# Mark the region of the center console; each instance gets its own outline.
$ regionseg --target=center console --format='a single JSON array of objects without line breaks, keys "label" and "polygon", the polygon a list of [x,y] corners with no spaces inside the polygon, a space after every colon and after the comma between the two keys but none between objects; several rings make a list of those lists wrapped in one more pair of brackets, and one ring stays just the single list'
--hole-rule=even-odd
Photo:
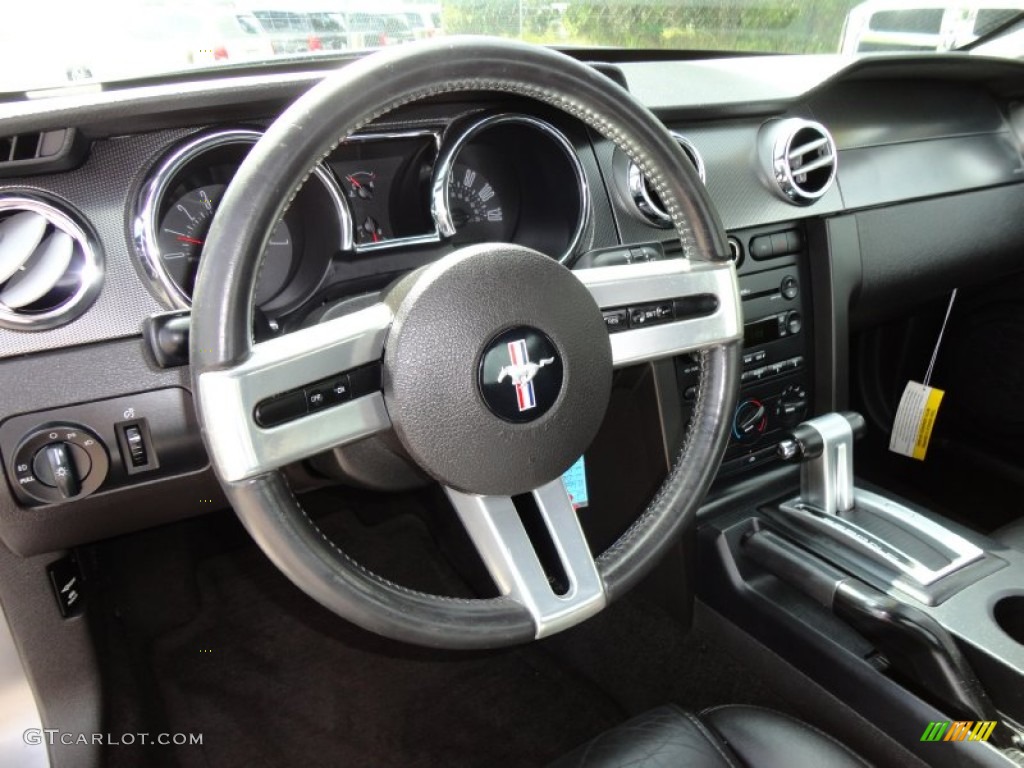
[{"label": "center console", "polygon": [[[1024,551],[1010,548],[878,487],[855,480],[854,444],[865,423],[854,413],[820,413],[829,381],[814,379],[829,367],[815,362],[813,275],[816,288],[823,283],[807,243],[817,232],[812,225],[794,224],[730,232],[744,313],[743,374],[729,442],[714,489],[698,515],[696,591],[702,603],[758,641],[779,663],[801,671],[928,766],[1024,765]],[[699,373],[696,361],[687,356],[674,360],[672,385],[661,390],[661,408],[679,408],[684,425],[691,414]],[[668,457],[679,447],[667,436]]]},{"label": "center console", "polygon": [[[736,261],[744,321],[743,368],[740,396],[732,420],[730,442],[719,474],[720,478],[749,471],[776,460],[776,446],[784,431],[795,426],[809,415],[813,398],[811,356],[813,352],[812,315],[808,274],[806,236],[799,224],[731,232],[730,241]],[[691,357],[685,356],[675,360],[678,393],[685,420],[689,417],[696,394],[699,367]]]},{"label": "center console", "polygon": [[700,599],[804,671],[873,723],[878,723],[928,765],[1012,765],[1024,752],[1024,583],[1024,552],[1010,548],[885,492],[855,481],[854,440],[864,429],[864,420],[854,413],[831,413],[812,418],[773,437],[777,462],[799,462],[799,490],[792,473],[768,472],[716,500],[704,510],[698,548]]}]

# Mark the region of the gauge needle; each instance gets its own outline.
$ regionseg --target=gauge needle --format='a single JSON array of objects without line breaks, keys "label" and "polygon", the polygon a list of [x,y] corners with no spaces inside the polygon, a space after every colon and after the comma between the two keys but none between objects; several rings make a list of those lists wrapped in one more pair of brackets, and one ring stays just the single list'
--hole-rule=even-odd
[{"label": "gauge needle", "polygon": [[194,238],[182,235],[178,235],[176,239],[181,242],[191,244],[198,245],[202,245],[204,241],[199,239]]},{"label": "gauge needle", "polygon": [[353,184],[356,188],[361,188],[362,186],[352,175],[348,175],[346,178],[349,182]]}]

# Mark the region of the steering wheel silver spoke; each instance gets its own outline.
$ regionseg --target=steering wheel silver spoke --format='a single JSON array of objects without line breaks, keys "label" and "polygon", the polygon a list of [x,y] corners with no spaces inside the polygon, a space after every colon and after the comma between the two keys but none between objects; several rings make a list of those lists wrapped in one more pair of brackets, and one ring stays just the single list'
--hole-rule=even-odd
[{"label": "steering wheel silver spoke", "polygon": [[578,270],[573,272],[590,291],[602,311],[616,313],[622,330],[612,330],[610,337],[614,367],[618,367],[672,356],[742,339],[743,326],[735,270],[731,263],[698,262],[680,258],[638,264],[602,267]]},{"label": "steering wheel silver spoke", "polygon": [[196,380],[200,398],[208,404],[205,427],[210,456],[224,481],[232,482],[255,476],[334,447],[355,441],[390,428],[391,424],[379,386],[379,368],[376,373],[376,383],[352,387],[358,375],[361,382],[371,379],[383,353],[385,339],[392,320],[392,311],[381,303],[372,307],[254,345],[248,359],[232,368],[204,372]]},{"label": "steering wheel silver spoke", "polygon": [[522,604],[534,619],[537,639],[552,634],[585,620],[605,607],[607,600],[603,584],[576,513],[561,478],[533,490],[532,495],[567,581],[568,589],[562,594],[556,593],[545,571],[542,561],[511,497],[471,495],[445,488],[450,500],[501,593]]}]

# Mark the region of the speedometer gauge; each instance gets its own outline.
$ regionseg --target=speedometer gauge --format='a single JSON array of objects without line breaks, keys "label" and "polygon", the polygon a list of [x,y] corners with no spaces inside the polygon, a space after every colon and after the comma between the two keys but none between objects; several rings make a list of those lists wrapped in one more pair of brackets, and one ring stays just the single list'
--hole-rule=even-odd
[{"label": "speedometer gauge", "polygon": [[447,134],[454,137],[443,145],[436,164],[431,189],[431,207],[440,236],[456,246],[487,242],[514,243],[544,253],[565,263],[572,259],[581,245],[589,222],[590,200],[588,183],[575,147],[554,125],[529,115],[499,114],[481,118],[473,117]]},{"label": "speedometer gauge", "polygon": [[[159,247],[159,255],[168,277],[180,288],[191,296],[197,272],[200,254],[214,214],[227,186],[222,184],[211,184],[189,191],[172,201],[160,221],[156,240]],[[290,230],[283,219],[274,228],[267,246],[256,294],[256,304],[263,304],[278,295],[285,286],[293,269],[294,254]]]},{"label": "speedometer gauge", "polygon": [[471,242],[488,241],[504,241],[508,234],[502,200],[489,180],[480,172],[464,164],[456,163],[448,183],[448,204],[452,223],[458,232],[457,240],[464,239]]}]

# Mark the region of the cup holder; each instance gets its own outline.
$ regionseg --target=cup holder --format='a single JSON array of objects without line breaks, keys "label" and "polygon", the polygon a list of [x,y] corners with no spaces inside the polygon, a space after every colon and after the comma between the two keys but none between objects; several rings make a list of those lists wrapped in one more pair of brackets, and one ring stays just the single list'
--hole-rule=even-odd
[{"label": "cup holder", "polygon": [[994,607],[994,618],[1002,630],[1020,644],[1024,645],[1024,595],[1012,595],[998,600]]}]

